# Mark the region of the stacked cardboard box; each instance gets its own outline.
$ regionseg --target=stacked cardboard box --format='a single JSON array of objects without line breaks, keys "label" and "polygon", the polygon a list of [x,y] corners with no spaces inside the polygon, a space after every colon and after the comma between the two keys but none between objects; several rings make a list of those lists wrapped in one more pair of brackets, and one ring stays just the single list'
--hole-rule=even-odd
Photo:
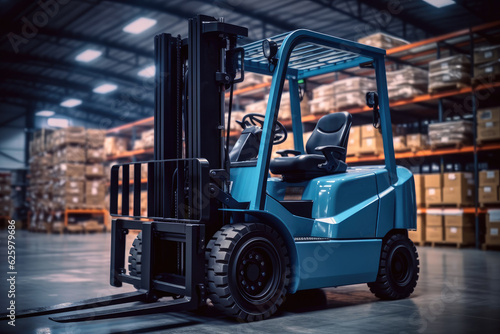
[{"label": "stacked cardboard box", "polygon": [[382,135],[378,129],[374,128],[372,124],[361,125],[361,143],[359,152],[363,154],[373,154],[378,155],[383,153],[383,142]]},{"label": "stacked cardboard box", "polygon": [[442,204],[442,194],[443,178],[441,173],[434,174],[424,174],[425,198],[425,205],[428,207],[433,205]]},{"label": "stacked cardboard box", "polygon": [[415,243],[424,243],[426,240],[425,218],[425,215],[421,214],[417,214],[417,227],[415,231],[410,230],[409,232],[408,230],[408,237]]},{"label": "stacked cardboard box", "polygon": [[129,140],[128,138],[122,137],[105,137],[104,145],[104,149],[106,156],[113,156],[118,155],[128,150]]},{"label": "stacked cardboard box", "polygon": [[347,156],[351,156],[359,154],[361,147],[361,143],[362,139],[361,138],[362,126],[352,126],[350,130],[349,137],[349,139],[347,149]]},{"label": "stacked cardboard box", "polygon": [[363,77],[354,77],[336,81],[333,85],[333,89],[335,94],[334,97],[335,102],[337,111],[342,111],[345,109],[352,107],[362,107],[366,105],[366,93],[370,91],[376,91],[376,85],[375,80],[369,78]]},{"label": "stacked cardboard box", "polygon": [[489,209],[486,215],[486,234],[485,241],[487,245],[500,245],[500,210],[496,209],[497,210],[493,210]]},{"label": "stacked cardboard box", "polygon": [[500,203],[499,191],[500,181],[500,170],[484,170],[479,172],[479,190],[478,188],[479,197],[478,201],[481,205],[486,204],[491,204]]},{"label": "stacked cardboard box", "polygon": [[[106,180],[104,173],[105,149],[104,151],[105,133],[102,131],[102,136],[100,135],[90,139],[90,136],[87,136],[86,148],[87,150],[87,156],[85,168],[85,191],[82,190],[82,195],[85,194],[85,208],[103,208],[104,206],[105,196],[107,191]],[[89,135],[101,130],[87,129]],[[148,135],[144,135],[145,130],[142,134],[143,142],[147,142]]]},{"label": "stacked cardboard box", "polygon": [[256,73],[250,72],[246,72],[244,77],[244,81],[242,82],[237,84],[237,89],[241,89],[247,87],[252,86],[263,83],[264,81],[264,76]]},{"label": "stacked cardboard box", "polygon": [[451,121],[447,122],[433,123],[429,125],[429,138],[431,147],[438,147],[454,145],[455,146],[467,145],[472,142],[473,126],[473,122],[464,120],[460,120],[458,121]]},{"label": "stacked cardboard box", "polygon": [[500,74],[500,45],[494,45],[492,46],[477,48],[474,52],[474,80],[479,83],[490,82],[496,79]]},{"label": "stacked cardboard box", "polygon": [[313,99],[309,102],[310,108],[310,112],[313,114],[320,114],[335,111],[335,101],[334,97],[335,93],[334,86],[333,82],[329,84],[321,85],[313,90]]},{"label": "stacked cardboard box", "polygon": [[408,150],[408,147],[406,141],[406,136],[404,135],[400,135],[396,136],[393,136],[393,145],[395,152],[403,152]]},{"label": "stacked cardboard box", "polygon": [[11,173],[0,173],[0,217],[10,217],[12,212],[11,188]]},{"label": "stacked cardboard box", "polygon": [[472,173],[460,172],[455,172],[451,173],[444,173],[443,177],[443,181],[442,200],[443,204],[453,204],[457,206],[463,206],[470,205],[474,204],[474,181]]},{"label": "stacked cardboard box", "polygon": [[424,94],[428,86],[428,71],[414,67],[405,67],[406,68],[397,71],[387,72],[387,78],[389,99],[393,100],[397,100],[411,98],[415,96]]},{"label": "stacked cardboard box", "polygon": [[479,144],[485,141],[500,140],[500,107],[496,107],[494,108],[489,108],[478,110],[477,123],[477,140]]},{"label": "stacked cardboard box", "polygon": [[406,145],[408,149],[413,151],[414,152],[428,148],[428,136],[424,134],[417,133],[413,133],[411,134],[407,134],[406,137]]},{"label": "stacked cardboard box", "polygon": [[440,242],[444,241],[444,236],[443,215],[442,210],[438,209],[427,209],[426,216],[425,221],[426,219],[425,236],[425,241],[430,242]]},{"label": "stacked cardboard box", "polygon": [[438,59],[429,63],[429,85],[428,90],[430,94],[440,90],[447,89],[459,88],[470,85],[470,59],[464,55],[456,55],[442,59]]},{"label": "stacked cardboard box", "polygon": [[445,230],[445,241],[448,242],[461,244],[466,245],[470,245],[475,243],[475,218],[473,214],[465,214],[463,210],[455,209],[449,209],[443,210]]},{"label": "stacked cardboard box", "polygon": [[409,42],[403,39],[398,38],[394,36],[383,33],[377,33],[358,39],[358,43],[360,43],[380,48],[385,49],[389,49],[400,46],[409,44]]}]

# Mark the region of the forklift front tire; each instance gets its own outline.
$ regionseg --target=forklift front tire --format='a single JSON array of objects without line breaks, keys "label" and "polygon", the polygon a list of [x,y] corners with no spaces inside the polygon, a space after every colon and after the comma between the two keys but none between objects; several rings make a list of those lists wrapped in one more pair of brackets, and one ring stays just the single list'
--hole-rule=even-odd
[{"label": "forklift front tire", "polygon": [[417,250],[412,241],[404,235],[400,234],[395,234],[386,240],[382,246],[382,250],[377,278],[375,282],[368,283],[371,292],[375,294],[378,298],[386,300],[393,300],[405,298],[410,296],[417,284],[419,269],[419,262]]},{"label": "forklift front tire", "polygon": [[227,225],[217,232],[209,243],[207,253],[207,284],[210,298],[214,306],[229,316],[234,317],[241,321],[247,322],[266,319],[273,315],[283,303],[289,286],[291,271],[288,252],[282,237],[273,229],[266,225],[258,223],[250,223],[248,224],[239,224]]}]

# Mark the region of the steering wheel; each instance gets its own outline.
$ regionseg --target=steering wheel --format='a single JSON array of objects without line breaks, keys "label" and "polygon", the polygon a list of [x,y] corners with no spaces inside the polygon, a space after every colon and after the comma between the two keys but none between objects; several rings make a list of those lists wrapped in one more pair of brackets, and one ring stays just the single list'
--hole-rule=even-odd
[{"label": "steering wheel", "polygon": [[[249,125],[258,126],[261,128],[263,128],[265,117],[264,115],[255,113],[251,113],[245,115],[240,123],[240,125],[244,128]],[[275,125],[273,144],[274,145],[280,144],[286,141],[287,137],[287,131],[283,124],[276,120],[276,127]]]}]

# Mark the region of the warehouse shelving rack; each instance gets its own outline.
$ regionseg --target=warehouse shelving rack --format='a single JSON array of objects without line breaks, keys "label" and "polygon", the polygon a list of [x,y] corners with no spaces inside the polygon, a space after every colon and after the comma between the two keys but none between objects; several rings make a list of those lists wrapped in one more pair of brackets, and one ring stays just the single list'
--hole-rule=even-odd
[{"label": "warehouse shelving rack", "polygon": [[[488,30],[495,30],[496,34],[500,36],[500,21],[493,22],[420,41],[387,50],[387,64],[400,64],[421,67],[427,65],[429,61],[440,58],[441,52],[447,49],[456,52],[465,52],[462,48],[469,46],[471,50],[467,52],[473,55],[475,43],[480,43],[487,39],[484,32]],[[424,94],[407,99],[390,102],[391,109],[407,106],[411,106],[428,102],[438,102],[438,120],[443,121],[443,99],[471,95],[473,103],[472,110],[475,129],[476,123],[477,102],[474,96],[479,92],[500,88],[500,80],[487,83],[481,83],[459,89],[446,90],[431,94]],[[473,145],[456,148],[444,148],[432,150],[424,150],[417,152],[406,152],[396,153],[396,159],[405,159],[431,157],[441,157],[441,166],[444,156],[469,154],[473,154],[475,184],[478,185],[478,152],[491,151],[500,151],[500,142],[493,142],[480,145],[476,142],[476,133],[474,133]],[[153,126],[153,117],[141,120],[108,130],[109,135],[130,134],[134,139],[137,129],[146,125]],[[478,196],[476,187],[476,201],[474,207],[463,207],[464,213],[475,214],[476,218],[476,247],[480,247],[479,215],[487,213],[487,209],[480,208],[477,201]],[[141,150],[129,151],[113,156],[108,157],[108,161],[123,159],[135,160],[138,156],[153,155],[153,148]],[[384,159],[383,155],[361,155],[347,158],[347,163],[366,163],[379,161]],[[271,83],[266,82],[233,91],[235,96],[268,87]],[[302,120],[304,124],[317,122],[324,114],[303,115]],[[372,112],[371,108],[365,107],[347,109],[352,114],[360,114]],[[351,75],[361,76],[367,73],[363,68],[358,70],[345,72],[342,76],[347,78]],[[281,122],[287,127],[291,127],[291,120],[285,120]],[[238,136],[240,131],[231,131],[230,136]],[[425,213],[427,208],[419,208],[419,213]],[[407,111],[396,111],[403,114]]]}]

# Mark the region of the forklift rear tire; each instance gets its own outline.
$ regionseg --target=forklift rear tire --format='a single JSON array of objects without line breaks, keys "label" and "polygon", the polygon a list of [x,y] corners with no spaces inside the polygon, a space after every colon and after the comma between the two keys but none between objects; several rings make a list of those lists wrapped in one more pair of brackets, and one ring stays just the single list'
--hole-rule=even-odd
[{"label": "forklift rear tire", "polygon": [[214,306],[229,316],[245,322],[267,319],[275,313],[284,301],[290,281],[291,268],[288,252],[282,237],[273,229],[266,225],[258,223],[251,223],[247,224],[239,224],[227,225],[217,232],[207,245],[207,275],[208,295]]},{"label": "forklift rear tire", "polygon": [[416,286],[419,272],[419,262],[417,250],[412,241],[404,235],[400,234],[395,234],[386,240],[382,247],[382,251],[380,260],[378,276],[375,282],[368,283],[371,292],[375,294],[378,298],[386,300],[395,300],[405,298],[410,296]]}]

